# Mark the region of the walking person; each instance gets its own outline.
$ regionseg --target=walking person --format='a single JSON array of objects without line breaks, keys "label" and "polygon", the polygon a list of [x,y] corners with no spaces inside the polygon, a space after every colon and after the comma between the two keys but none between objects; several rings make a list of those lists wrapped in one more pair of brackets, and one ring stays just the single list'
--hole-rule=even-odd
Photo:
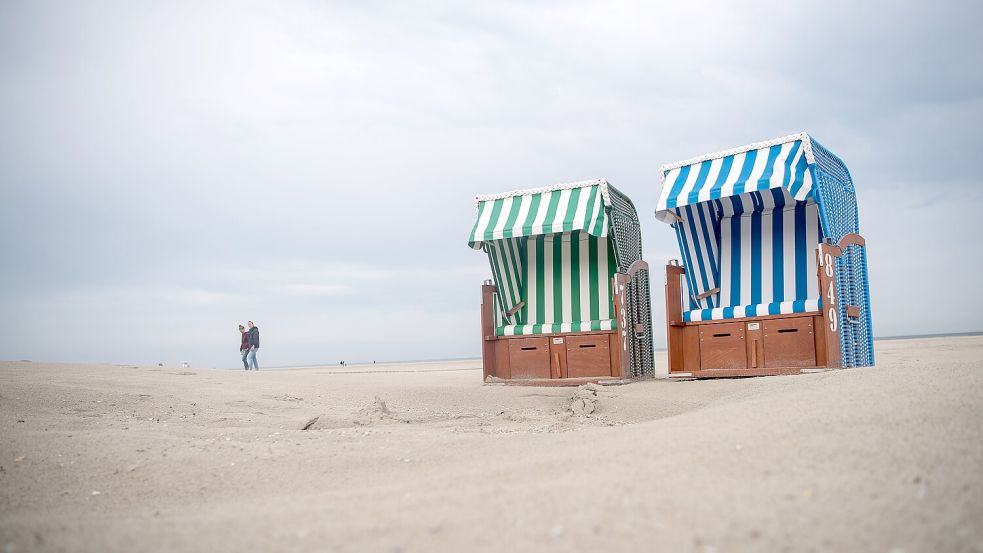
[{"label": "walking person", "polygon": [[248,350],[247,359],[248,357],[249,366],[254,370],[259,370],[258,363],[256,357],[256,353],[260,346],[259,334],[259,330],[253,321],[248,321],[247,324],[249,328],[246,342]]},{"label": "walking person", "polygon": [[240,324],[238,327],[241,335],[241,340],[240,349],[241,359],[245,370],[249,371],[249,365],[247,359],[247,354],[249,353],[248,338],[248,334],[246,331],[246,327]]}]

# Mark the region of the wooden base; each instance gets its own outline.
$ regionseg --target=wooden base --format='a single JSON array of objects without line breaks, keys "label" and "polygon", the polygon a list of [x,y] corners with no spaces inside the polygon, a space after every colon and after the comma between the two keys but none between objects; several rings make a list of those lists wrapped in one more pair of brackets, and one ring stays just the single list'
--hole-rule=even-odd
[{"label": "wooden base", "polygon": [[750,377],[763,376],[790,375],[807,374],[817,372],[822,372],[831,369],[819,368],[815,368],[785,367],[785,368],[740,369],[726,370],[728,369],[720,369],[698,370],[690,372],[680,371],[671,371],[668,375],[670,379],[680,378],[689,379],[722,378]]},{"label": "wooden base", "polygon": [[[496,336],[494,318],[495,286],[488,284],[482,286],[481,320],[483,381],[521,381],[530,385],[579,385],[584,383],[604,381],[625,381],[630,375],[628,347],[629,336],[625,297],[630,275],[618,273],[611,280],[615,320],[620,328],[615,330],[511,336]],[[640,268],[648,268],[643,263]]]},{"label": "wooden base", "polygon": [[547,379],[519,379],[505,380],[494,377],[487,377],[485,384],[493,385],[495,384],[513,386],[530,386],[553,387],[573,387],[588,384],[597,384],[605,386],[629,384],[633,380],[627,379],[616,379],[608,377],[600,378],[569,378]]},{"label": "wooden base", "polygon": [[556,381],[568,381],[577,383],[596,382],[600,379],[624,379],[621,360],[621,351],[617,331],[596,331],[578,333],[511,336],[489,336],[484,339],[489,355],[484,358],[484,381],[525,381],[542,383]]},{"label": "wooden base", "polygon": [[[838,298],[833,262],[848,244],[865,245],[862,236],[850,234],[844,237],[839,245],[823,242],[817,248],[817,276],[823,306],[822,312],[770,315],[720,320],[685,322],[681,292],[681,280],[685,274],[684,268],[672,263],[666,266],[666,315],[669,369],[669,377],[700,378],[755,376],[802,373],[841,367],[838,310]],[[847,314],[860,310],[847,305]]]},{"label": "wooden base", "polygon": [[669,374],[683,373],[694,378],[757,376],[784,374],[798,374],[804,369],[828,368],[826,334],[818,330],[822,328],[823,320],[819,313],[764,316],[715,321],[669,324]]}]

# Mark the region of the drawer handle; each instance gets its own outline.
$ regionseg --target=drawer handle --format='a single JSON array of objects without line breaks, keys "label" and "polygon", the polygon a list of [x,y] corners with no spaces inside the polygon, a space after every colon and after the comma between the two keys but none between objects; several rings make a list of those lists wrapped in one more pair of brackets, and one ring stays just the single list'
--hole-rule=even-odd
[{"label": "drawer handle", "polygon": [[731,333],[716,333],[711,336],[715,337],[727,337],[731,336]]},{"label": "drawer handle", "polygon": [[785,333],[798,332],[799,328],[787,328],[785,329],[780,329],[779,328],[778,333]]},{"label": "drawer handle", "polygon": [[582,348],[593,348],[597,346],[594,344],[582,344],[577,347]]}]

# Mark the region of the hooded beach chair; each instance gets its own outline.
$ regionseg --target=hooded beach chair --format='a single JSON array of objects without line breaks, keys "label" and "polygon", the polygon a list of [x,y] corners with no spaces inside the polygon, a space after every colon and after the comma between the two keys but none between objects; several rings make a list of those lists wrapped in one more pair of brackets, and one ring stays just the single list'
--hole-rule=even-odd
[{"label": "hooded beach chair", "polygon": [[484,378],[561,381],[625,379],[653,374],[653,361],[648,266],[641,258],[641,238],[637,214],[631,201],[603,179],[476,197],[477,219],[469,239],[469,246],[487,253],[493,278],[482,286],[481,324]]},{"label": "hooded beach chair", "polygon": [[860,235],[854,185],[845,164],[808,135],[801,133],[662,166],[663,183],[655,218],[674,227],[682,261],[672,260],[666,268],[666,301],[670,376],[732,376],[795,373],[811,369],[870,366],[874,363],[865,241]]}]

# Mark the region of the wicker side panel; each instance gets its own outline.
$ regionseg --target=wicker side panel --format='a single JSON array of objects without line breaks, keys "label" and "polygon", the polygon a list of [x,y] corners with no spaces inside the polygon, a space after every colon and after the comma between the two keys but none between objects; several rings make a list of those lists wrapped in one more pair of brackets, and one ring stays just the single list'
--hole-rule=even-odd
[{"label": "wicker side panel", "polygon": [[[631,372],[631,377],[654,377],[654,352],[652,326],[652,317],[649,274],[649,270],[638,270],[628,285],[627,299],[630,309],[630,325],[629,332],[633,332],[633,339],[630,340]],[[640,324],[642,328],[641,332],[635,332],[635,327]]]},{"label": "wicker side panel", "polygon": [[[652,320],[649,275],[647,270],[642,270],[635,273],[628,285],[626,293],[629,315],[629,326],[627,330],[631,335],[629,342],[630,369],[632,377],[654,376],[654,360],[652,330]],[[629,198],[611,185],[608,189],[612,204],[610,212],[611,225],[616,258],[619,272],[625,273],[633,263],[642,259],[642,248],[640,224],[635,207]],[[640,324],[643,329],[639,332],[635,332],[635,327]]]},{"label": "wicker side panel", "polygon": [[[873,338],[869,304],[869,284],[867,274],[865,247],[850,244],[835,263],[837,287],[840,296],[839,309],[841,352],[842,367],[861,367],[874,365]],[[848,305],[860,306],[860,317],[855,320],[848,319],[846,310]]]},{"label": "wicker side panel", "polygon": [[814,175],[815,183],[814,193],[816,202],[819,206],[823,223],[824,236],[837,242],[845,235],[851,233],[859,233],[859,224],[855,190],[848,171],[842,161],[813,140],[812,147],[816,162]]},{"label": "wicker side panel", "polygon": [[814,157],[817,165],[825,171],[831,177],[838,181],[852,193],[854,192],[854,187],[848,170],[842,160],[819,143],[813,139],[810,142]]},{"label": "wicker side panel", "polygon": [[616,257],[619,267],[619,272],[625,272],[630,265],[636,261],[642,259],[642,250],[640,225],[636,211],[631,201],[612,186],[608,186],[609,193],[612,203],[610,217],[614,240]]},{"label": "wicker side panel", "polygon": [[[838,318],[840,324],[841,359],[843,367],[853,367],[870,366],[874,365],[873,337],[870,306],[866,251],[864,247],[852,245],[835,261],[837,288],[840,296]],[[815,198],[819,206],[823,227],[824,237],[836,243],[846,234],[859,232],[859,220],[854,187],[848,171],[842,161],[813,140],[812,146],[817,163],[813,174],[815,181]],[[846,310],[848,305],[859,306],[861,313],[859,319],[852,321],[848,319]]]}]

